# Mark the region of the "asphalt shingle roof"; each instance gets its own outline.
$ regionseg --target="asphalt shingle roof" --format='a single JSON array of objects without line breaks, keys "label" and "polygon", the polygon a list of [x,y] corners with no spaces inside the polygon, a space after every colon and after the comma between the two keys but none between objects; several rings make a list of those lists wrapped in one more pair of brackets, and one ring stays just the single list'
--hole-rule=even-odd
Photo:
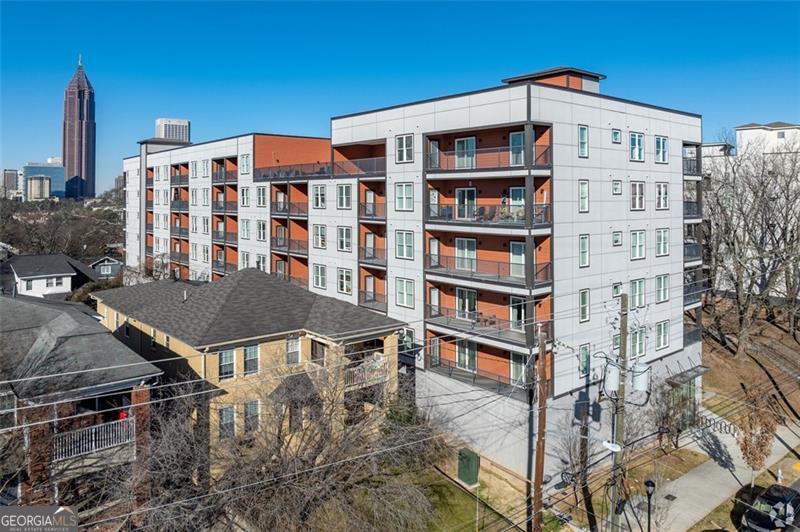
[{"label": "asphalt shingle roof", "polygon": [[92,295],[111,308],[164,332],[194,347],[204,346],[303,330],[330,337],[363,329],[390,330],[402,327],[404,323],[347,302],[313,293],[256,269],[252,268],[236,272],[218,281],[200,284],[171,280],[165,280],[96,292]]},{"label": "asphalt shingle roof", "polygon": [[64,254],[51,254],[49,255],[16,255],[10,258],[6,261],[6,265],[12,268],[17,275],[22,278],[53,275],[70,275],[80,273],[96,281],[96,274],[91,268],[76,260]]}]

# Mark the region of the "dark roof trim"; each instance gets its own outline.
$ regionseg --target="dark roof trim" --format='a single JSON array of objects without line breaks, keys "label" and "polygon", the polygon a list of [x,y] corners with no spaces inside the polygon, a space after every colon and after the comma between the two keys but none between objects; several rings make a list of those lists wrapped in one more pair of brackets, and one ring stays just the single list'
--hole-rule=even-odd
[{"label": "dark roof trim", "polygon": [[146,144],[169,145],[174,145],[178,146],[183,147],[191,145],[191,142],[178,141],[176,140],[161,138],[154,137],[152,138],[145,139],[138,141],[138,144]]},{"label": "dark roof trim", "polygon": [[598,81],[606,78],[605,75],[573,67],[556,67],[535,72],[503,79],[501,81],[508,84],[530,80],[534,80],[545,77],[549,77],[555,75],[570,73],[574,73],[580,75],[593,78]]},{"label": "dark roof trim", "polygon": [[769,129],[776,129],[793,128],[800,127],[800,124],[795,124],[779,121],[768,123],[767,124],[753,123],[749,123],[734,127],[737,129],[756,129],[754,128],[762,129],[760,128]]},{"label": "dark roof trim", "polygon": [[[637,105],[648,108],[679,114],[696,118],[703,118],[700,114],[645,103],[633,100],[596,93],[554,85],[532,81],[526,83],[533,85],[550,89],[560,90],[619,102]],[[331,120],[347,118],[372,113],[396,109],[409,106],[445,100],[453,98],[466,96],[504,89],[508,89],[510,85],[504,85],[483,89],[459,93],[409,102],[403,104],[395,105],[342,115],[332,117]]]}]

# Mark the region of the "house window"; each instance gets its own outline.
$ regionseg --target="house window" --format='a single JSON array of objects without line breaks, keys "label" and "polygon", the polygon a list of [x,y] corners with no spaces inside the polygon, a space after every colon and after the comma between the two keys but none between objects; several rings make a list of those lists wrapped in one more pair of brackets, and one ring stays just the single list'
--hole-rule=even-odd
[{"label": "house window", "polygon": [[189,172],[190,174],[190,178],[194,178],[197,177],[197,161],[191,161],[190,164]]},{"label": "house window", "polygon": [[660,303],[668,301],[669,297],[669,276],[670,275],[666,274],[655,276],[656,294],[656,302]]},{"label": "house window", "polygon": [[622,244],[622,232],[620,231],[615,231],[613,232],[612,233],[612,246],[621,246]]},{"label": "house window", "polygon": [[646,280],[642,279],[631,280],[630,284],[631,308],[640,308],[645,306],[645,281]]},{"label": "house window", "polygon": [[395,188],[395,210],[400,211],[413,211],[413,183],[396,183]]},{"label": "house window", "polygon": [[404,134],[396,137],[396,163],[406,163],[413,162],[413,134]]},{"label": "house window", "polygon": [[637,358],[645,354],[645,349],[646,329],[643,327],[635,329],[631,332],[631,358]]},{"label": "house window", "polygon": [[286,339],[286,361],[287,365],[295,365],[299,364],[300,360],[300,337],[292,337]]},{"label": "house window", "polygon": [[396,304],[403,307],[414,308],[414,281],[410,279],[396,278],[396,291],[397,297]]},{"label": "house window", "polygon": [[645,230],[636,230],[630,232],[631,248],[631,260],[645,259]]},{"label": "house window", "polygon": [[589,321],[590,317],[590,293],[589,289],[583,289],[579,291],[579,322],[585,322]]},{"label": "house window", "polygon": [[256,373],[259,371],[259,349],[258,345],[244,346],[244,374],[248,375]]},{"label": "house window", "polygon": [[170,347],[170,336],[166,335],[165,336],[165,344],[164,344],[167,349],[171,348]]},{"label": "house window", "polygon": [[190,203],[193,207],[197,205],[197,195],[198,189],[191,189],[190,194]]},{"label": "house window", "polygon": [[252,400],[244,402],[244,429],[245,433],[249,433],[258,430],[260,422],[260,400]]},{"label": "house window", "polygon": [[250,174],[250,154],[241,154],[239,158],[239,166],[240,174]]},{"label": "house window", "polygon": [[262,241],[266,241],[267,237],[267,224],[265,220],[257,220],[257,240]]},{"label": "house window", "polygon": [[589,372],[590,362],[590,344],[582,344],[579,348],[579,375],[583,377],[587,376]]},{"label": "house window", "polygon": [[669,320],[665,320],[657,323],[656,326],[656,350],[665,348],[669,346]]},{"label": "house window", "polygon": [[46,285],[48,288],[54,286],[54,278],[51,277],[46,279]]},{"label": "house window", "polygon": [[209,188],[205,188],[203,189],[202,190],[202,202],[203,206],[207,206],[209,205],[210,197],[210,190]]},{"label": "house window", "polygon": [[579,267],[581,268],[589,266],[589,259],[590,243],[588,234],[584,234],[579,236]]},{"label": "house window", "polygon": [[613,180],[612,183],[612,195],[622,195],[622,181],[620,180]]},{"label": "house window", "polygon": [[611,135],[612,143],[616,144],[620,144],[621,142],[621,130],[617,129],[612,129]]},{"label": "house window", "polygon": [[326,225],[313,225],[313,247],[322,249],[326,248]]},{"label": "house window", "polygon": [[313,287],[321,289],[326,289],[326,266],[319,264],[313,264]]},{"label": "house window", "polygon": [[250,266],[250,252],[245,251],[241,251],[240,254],[240,268],[242,269],[249,268]]},{"label": "house window", "polygon": [[202,226],[203,234],[209,234],[210,226],[210,221],[209,217],[204,216],[203,218],[202,216]]},{"label": "house window", "polygon": [[669,228],[661,228],[656,230],[656,256],[667,256],[669,253]]},{"label": "house window", "polygon": [[403,259],[413,259],[413,237],[414,233],[411,231],[396,231],[396,258]]},{"label": "house window", "polygon": [[33,284],[31,280],[25,280],[25,290],[27,291],[31,291],[33,288]]},{"label": "house window", "polygon": [[248,219],[242,219],[241,226],[241,237],[244,239],[249,239],[250,237],[250,220]]},{"label": "house window", "polygon": [[656,210],[665,210],[669,208],[669,204],[668,183],[656,183]]},{"label": "house window", "polygon": [[208,245],[203,245],[202,248],[202,252],[203,256],[202,258],[203,262],[208,263],[210,258],[210,249]]},{"label": "house window", "polygon": [[197,232],[197,223],[198,217],[194,215],[190,217],[190,230],[193,234]]},{"label": "house window", "polygon": [[659,136],[655,136],[655,153],[656,163],[664,164],[668,163],[668,142],[667,137]]},{"label": "house window", "polygon": [[202,171],[202,175],[203,177],[207,177],[209,176],[210,166],[210,159],[206,159],[202,161],[201,167]]},{"label": "house window", "polygon": [[234,406],[228,406],[226,407],[221,407],[218,411],[219,418],[218,423],[219,438],[224,439],[231,438],[235,436]]},{"label": "house window", "polygon": [[257,207],[265,207],[267,203],[267,191],[266,187],[260,186],[256,188],[257,192]]},{"label": "house window", "polygon": [[326,207],[326,189],[325,185],[314,185],[312,188],[312,204],[313,208],[318,209],[322,209]]},{"label": "house window", "polygon": [[578,156],[584,158],[588,157],[588,126],[584,125],[578,125]]},{"label": "house window", "polygon": [[477,368],[477,344],[471,340],[459,339],[456,342],[457,367],[466,371],[475,372]]},{"label": "house window", "polygon": [[337,209],[352,209],[352,188],[350,184],[341,184],[337,186]]},{"label": "house window", "polygon": [[250,202],[249,193],[249,188],[245,187],[243,187],[240,191],[240,204],[241,206],[248,207]]},{"label": "house window", "polygon": [[616,298],[620,296],[622,292],[622,283],[614,283],[612,286],[612,297]]},{"label": "house window", "polygon": [[631,183],[631,188],[630,209],[633,211],[644,210],[645,208],[644,198],[645,190],[645,182],[640,182],[635,181]]},{"label": "house window", "polygon": [[640,133],[632,132],[630,134],[630,160],[632,161],[641,162],[645,160],[644,151],[644,134]]},{"label": "house window", "polygon": [[352,244],[351,240],[352,234],[352,228],[350,227],[339,226],[337,229],[337,251],[350,252],[352,249]]},{"label": "house window", "polygon": [[218,363],[219,379],[221,380],[231,378],[234,376],[234,362],[235,354],[234,350],[219,351],[219,359]]},{"label": "house window", "polygon": [[589,180],[579,180],[579,207],[578,212],[583,213],[589,212]]},{"label": "house window", "polygon": [[337,292],[345,294],[352,294],[352,270],[343,268],[337,268]]},{"label": "house window", "polygon": [[260,270],[262,271],[266,271],[266,257],[265,255],[257,254],[256,256],[255,263],[255,267]]}]

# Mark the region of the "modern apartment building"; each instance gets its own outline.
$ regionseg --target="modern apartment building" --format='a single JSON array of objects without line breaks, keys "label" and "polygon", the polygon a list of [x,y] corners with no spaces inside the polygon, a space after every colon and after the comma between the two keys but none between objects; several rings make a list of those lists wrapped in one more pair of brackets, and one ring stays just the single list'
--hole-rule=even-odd
[{"label": "modern apartment building", "polygon": [[[568,411],[591,411],[592,435],[609,437],[610,422],[601,387],[606,361],[619,351],[619,294],[628,293],[631,305],[628,351],[631,360],[652,368],[653,382],[669,381],[680,393],[693,395],[702,373],[699,328],[684,322],[684,313],[698,313],[703,279],[698,229],[702,211],[700,115],[600,94],[603,75],[574,68],[556,68],[503,80],[501,86],[336,117],[331,120],[331,155],[327,161],[297,158],[299,163],[254,169],[259,182],[268,188],[268,236],[259,230],[261,244],[229,259],[252,265],[253,252],[269,258],[255,265],[306,286],[310,291],[343,299],[408,323],[403,342],[413,350],[418,402],[455,416],[498,393],[506,395],[491,406],[460,417],[454,431],[483,455],[523,475],[527,459],[526,367],[539,355],[538,330],[547,335],[545,356],[552,410],[547,423],[554,424]],[[430,398],[454,393],[464,399],[442,406]],[[238,239],[243,242],[244,216],[240,216]],[[548,454],[548,467],[554,472],[559,465]]]},{"label": "modern apartment building", "polygon": [[160,138],[190,143],[190,121],[187,119],[163,118],[157,118],[155,125],[155,137]]}]

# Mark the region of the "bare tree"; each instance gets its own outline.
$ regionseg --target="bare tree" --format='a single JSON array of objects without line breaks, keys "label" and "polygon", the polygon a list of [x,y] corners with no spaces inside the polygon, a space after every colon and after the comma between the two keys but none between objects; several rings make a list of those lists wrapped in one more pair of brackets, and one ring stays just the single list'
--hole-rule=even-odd
[{"label": "bare tree", "polygon": [[[582,500],[590,530],[597,530],[597,519],[588,482],[590,461],[598,454],[598,447],[595,440],[589,438],[588,420],[576,421],[571,413],[566,413],[561,420],[557,434],[555,451],[557,456],[563,465],[562,481],[572,488],[576,508]],[[581,491],[581,498],[577,495]]]},{"label": "bare tree", "polygon": [[751,470],[750,488],[754,485],[755,472],[763,468],[765,463],[771,452],[777,429],[777,418],[769,407],[768,403],[763,394],[748,392],[746,394],[746,401],[749,406],[737,422],[739,429],[737,440],[743,457]]}]

